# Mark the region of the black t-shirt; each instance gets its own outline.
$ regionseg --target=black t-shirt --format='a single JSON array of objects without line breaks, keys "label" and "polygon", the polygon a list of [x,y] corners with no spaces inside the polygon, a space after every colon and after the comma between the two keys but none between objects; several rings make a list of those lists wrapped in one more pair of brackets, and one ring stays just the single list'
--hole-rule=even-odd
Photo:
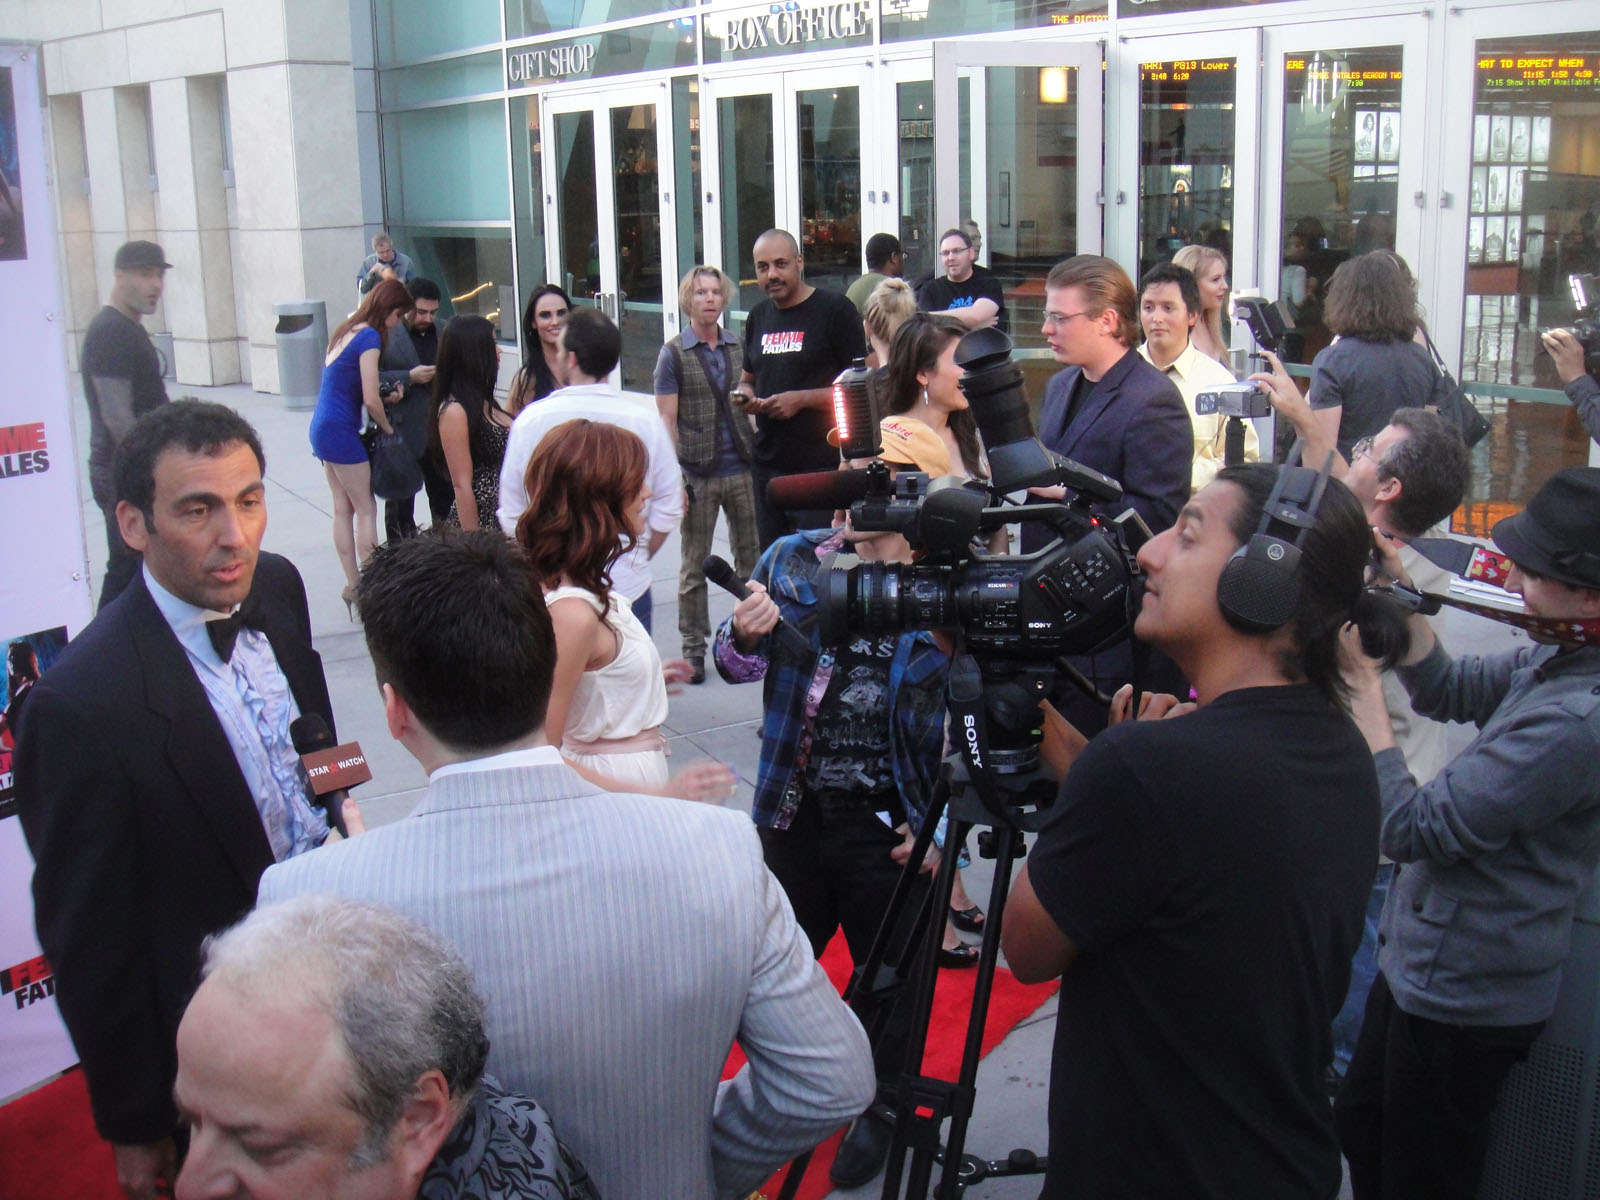
[{"label": "black t-shirt", "polygon": [[[784,391],[828,387],[842,370],[867,352],[860,314],[844,296],[816,288],[804,302],[781,310],[770,299],[761,301],[751,310],[745,326],[744,369],[753,375],[755,394],[762,399]],[[804,409],[788,420],[758,416],[753,446],[754,462],[775,470],[796,472],[829,469],[838,465],[838,451],[827,444],[826,435],[834,423],[831,410]]]},{"label": "black t-shirt", "polygon": [[890,718],[890,671],[899,641],[896,634],[874,636],[853,634],[838,648],[827,689],[817,714],[813,739],[806,769],[806,781],[811,790],[845,792],[859,797],[864,805],[876,807],[875,795],[894,788]]},{"label": "black t-shirt", "polygon": [[960,283],[951,282],[946,275],[930,279],[917,288],[916,297],[919,308],[928,313],[971,307],[977,299],[989,299],[996,303],[999,309],[997,324],[1002,331],[1008,331],[1009,318],[1004,299],[1003,290],[996,276],[985,267],[974,265],[968,279]]},{"label": "black t-shirt", "polygon": [[1307,685],[1234,690],[1187,717],[1119,725],[1094,738],[1068,774],[1057,807],[1028,860],[1030,879],[1041,904],[1080,952],[1062,982],[1051,1076],[1049,1171],[1042,1197],[1325,1198],[1338,1193],[1342,1167],[1322,1078],[1332,1055],[1331,1024],[1344,999],[1377,854],[1379,800],[1373,759],[1352,720]]},{"label": "black t-shirt", "polygon": [[95,501],[105,503],[113,496],[112,463],[117,443],[104,421],[94,381],[95,377],[129,380],[134,417],[142,416],[167,401],[159,355],[142,325],[108,304],[93,318],[86,334],[79,363],[91,422],[90,478]]}]

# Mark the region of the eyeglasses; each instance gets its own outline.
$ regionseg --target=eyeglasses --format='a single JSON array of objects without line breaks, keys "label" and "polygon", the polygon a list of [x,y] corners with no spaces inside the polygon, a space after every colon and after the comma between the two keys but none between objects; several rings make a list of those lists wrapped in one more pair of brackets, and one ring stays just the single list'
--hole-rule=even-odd
[{"label": "eyeglasses", "polygon": [[1067,314],[1063,314],[1046,311],[1044,315],[1043,324],[1045,328],[1060,327],[1075,318],[1088,315],[1087,309],[1078,312]]},{"label": "eyeglasses", "polygon": [[1365,457],[1377,464],[1380,460],[1371,451],[1375,439],[1371,434],[1356,441],[1352,447],[1351,462],[1358,458]]}]

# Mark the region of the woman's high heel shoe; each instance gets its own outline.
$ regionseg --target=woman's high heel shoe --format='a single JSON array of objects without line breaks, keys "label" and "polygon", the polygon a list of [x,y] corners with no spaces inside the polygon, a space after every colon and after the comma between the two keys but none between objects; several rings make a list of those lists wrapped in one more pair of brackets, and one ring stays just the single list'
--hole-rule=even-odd
[{"label": "woman's high heel shoe", "polygon": [[356,619],[354,613],[354,605],[356,597],[356,588],[352,586],[346,586],[341,593],[341,598],[345,604],[347,609],[347,615],[352,622]]}]

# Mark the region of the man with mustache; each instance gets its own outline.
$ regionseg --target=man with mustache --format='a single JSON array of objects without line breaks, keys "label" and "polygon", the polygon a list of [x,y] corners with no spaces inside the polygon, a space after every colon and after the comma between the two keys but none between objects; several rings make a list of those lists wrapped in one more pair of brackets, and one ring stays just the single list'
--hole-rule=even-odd
[{"label": "man with mustache", "polygon": [[752,308],[746,322],[742,377],[730,400],[744,413],[755,417],[752,474],[755,486],[758,535],[763,551],[782,535],[830,525],[831,511],[787,512],[770,504],[766,486],[772,478],[793,473],[836,469],[839,455],[826,439],[833,425],[832,382],[854,359],[867,354],[860,315],[845,296],[816,288],[804,281],[804,259],[796,239],[786,231],[774,229],[761,234],[754,246],[755,274],[767,297]]},{"label": "man with mustache", "polygon": [[131,1198],[155,1197],[173,1184],[178,1116],[172,1100],[177,1026],[198,978],[200,943],[250,911],[260,875],[269,865],[316,846],[329,835],[288,732],[295,717],[315,712],[331,723],[331,707],[299,573],[285,558],[259,551],[266,524],[264,461],[257,433],[241,416],[222,405],[180,399],[135,422],[117,452],[115,490],[119,533],[144,562],[129,586],[73,639],[22,704],[14,762],[19,815],[36,867],[33,883],[38,940],[57,977],[59,1007],[85,1071],[96,1128],[113,1146],[120,1184]]}]

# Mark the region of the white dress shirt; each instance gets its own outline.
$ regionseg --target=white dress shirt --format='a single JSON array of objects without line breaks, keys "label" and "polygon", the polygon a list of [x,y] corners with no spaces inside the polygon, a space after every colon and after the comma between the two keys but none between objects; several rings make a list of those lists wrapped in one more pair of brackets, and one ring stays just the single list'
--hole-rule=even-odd
[{"label": "white dress shirt", "polygon": [[[503,531],[514,536],[517,523],[529,503],[524,479],[529,461],[544,435],[556,425],[579,418],[601,421],[627,429],[643,439],[647,453],[646,483],[652,494],[645,510],[649,531],[670,534],[683,515],[683,486],[675,451],[656,407],[631,400],[604,382],[563,387],[524,409],[513,422],[502,466],[497,516]],[[630,603],[646,593],[651,585],[650,555],[644,537],[634,549],[616,562],[610,572],[614,589]]]},{"label": "white dress shirt", "polygon": [[[1195,411],[1195,398],[1199,393],[1237,382],[1233,373],[1219,361],[1198,350],[1191,341],[1177,358],[1165,367],[1159,367],[1172,381],[1182,396],[1194,430],[1194,455],[1191,478],[1191,494],[1211,481],[1224,464],[1226,418],[1218,414],[1199,415]],[[1245,421],[1245,439],[1244,460],[1248,462],[1260,461],[1260,441],[1252,421]],[[1153,364],[1147,342],[1139,346],[1139,354]]]}]

